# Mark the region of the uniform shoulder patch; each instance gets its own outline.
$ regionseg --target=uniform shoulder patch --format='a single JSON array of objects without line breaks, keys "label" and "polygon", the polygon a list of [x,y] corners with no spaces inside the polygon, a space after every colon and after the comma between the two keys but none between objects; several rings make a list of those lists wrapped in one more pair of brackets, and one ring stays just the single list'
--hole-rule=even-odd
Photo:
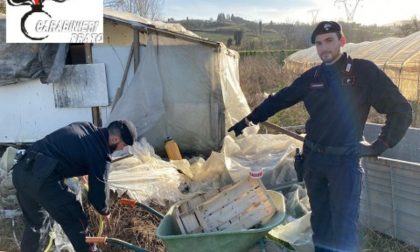
[{"label": "uniform shoulder patch", "polygon": [[325,86],[323,82],[318,82],[314,83],[310,83],[310,89],[323,89]]}]

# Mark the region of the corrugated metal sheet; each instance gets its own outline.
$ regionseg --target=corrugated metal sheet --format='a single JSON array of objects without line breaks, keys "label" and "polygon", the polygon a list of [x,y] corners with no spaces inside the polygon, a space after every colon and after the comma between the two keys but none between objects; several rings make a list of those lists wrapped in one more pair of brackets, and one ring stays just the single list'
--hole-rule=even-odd
[{"label": "corrugated metal sheet", "polygon": [[409,162],[393,159],[380,157],[379,159],[364,159],[363,163],[366,173],[362,195],[360,214],[360,218],[362,223],[378,231],[389,235],[395,238],[420,247],[420,163]]}]

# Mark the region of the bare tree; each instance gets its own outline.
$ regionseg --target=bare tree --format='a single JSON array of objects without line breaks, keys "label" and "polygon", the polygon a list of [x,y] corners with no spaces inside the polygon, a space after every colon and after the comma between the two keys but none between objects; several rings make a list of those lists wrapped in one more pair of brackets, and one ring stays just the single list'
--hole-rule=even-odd
[{"label": "bare tree", "polygon": [[0,13],[6,14],[5,13],[5,1],[4,0],[0,0]]},{"label": "bare tree", "polygon": [[145,17],[149,18],[153,20],[161,19],[161,10],[165,0],[104,0],[104,7],[112,8],[112,9],[129,12]]},{"label": "bare tree", "polygon": [[317,18],[320,10],[318,9],[312,9],[307,11],[309,12],[307,13],[310,13],[312,17],[312,23],[310,24],[315,25],[313,24],[317,23]]},{"label": "bare tree", "polygon": [[399,34],[403,36],[407,36],[418,31],[420,31],[420,22],[415,15],[414,15],[410,21],[405,21],[399,28]]}]

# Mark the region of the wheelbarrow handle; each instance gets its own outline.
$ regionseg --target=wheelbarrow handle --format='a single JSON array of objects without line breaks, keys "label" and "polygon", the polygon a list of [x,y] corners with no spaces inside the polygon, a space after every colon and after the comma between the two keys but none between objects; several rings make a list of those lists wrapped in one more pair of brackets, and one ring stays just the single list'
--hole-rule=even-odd
[{"label": "wheelbarrow handle", "polygon": [[106,243],[108,238],[106,237],[86,237],[85,239],[86,243],[93,244],[91,243],[104,244]]}]

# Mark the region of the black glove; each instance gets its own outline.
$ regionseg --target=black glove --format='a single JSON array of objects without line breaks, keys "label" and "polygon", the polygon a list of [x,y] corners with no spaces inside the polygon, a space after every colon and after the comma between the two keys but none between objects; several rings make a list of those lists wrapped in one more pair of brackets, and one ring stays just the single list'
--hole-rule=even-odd
[{"label": "black glove", "polygon": [[361,141],[360,144],[360,156],[364,157],[365,156],[378,156],[388,149],[388,145],[383,140],[379,139],[377,140],[371,144],[365,141]]},{"label": "black glove", "polygon": [[236,137],[242,134],[243,129],[244,129],[249,126],[249,122],[247,118],[246,117],[244,118],[230,128],[229,127],[228,132],[234,131]]}]

